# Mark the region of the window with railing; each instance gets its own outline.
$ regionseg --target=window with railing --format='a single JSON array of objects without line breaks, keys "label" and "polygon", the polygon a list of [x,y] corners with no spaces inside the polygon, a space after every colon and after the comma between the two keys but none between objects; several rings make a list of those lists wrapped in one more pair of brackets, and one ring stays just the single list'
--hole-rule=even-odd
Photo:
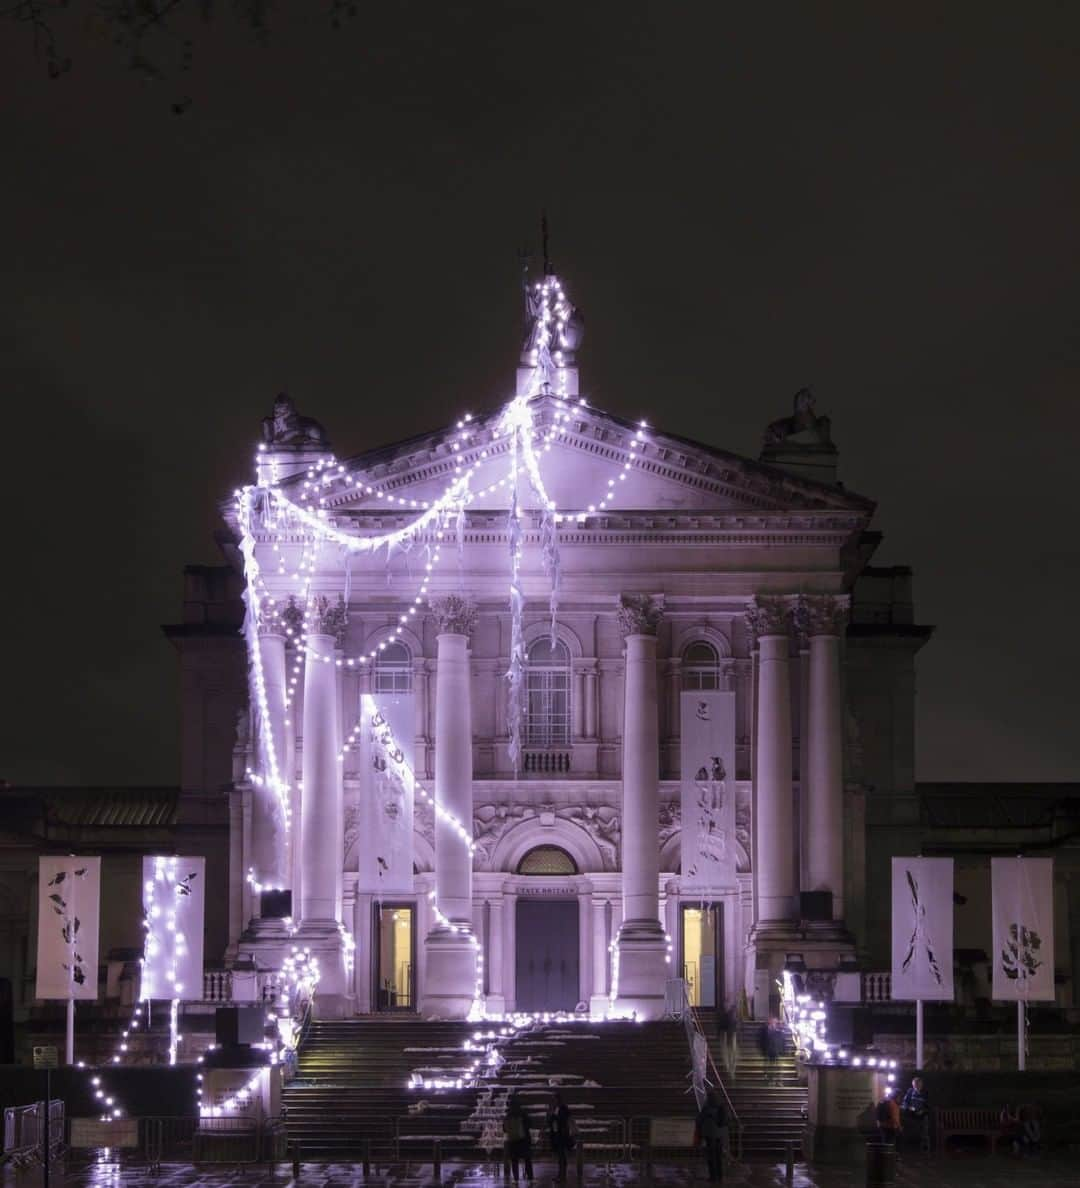
[{"label": "window with railing", "polygon": [[532,643],[528,651],[525,679],[526,703],[525,744],[531,747],[555,747],[568,745],[570,741],[570,656],[565,644],[557,640],[553,648],[550,638],[546,636]]},{"label": "window with railing", "polygon": [[682,688],[687,691],[698,690],[716,690],[720,688],[720,671],[718,653],[710,643],[703,641],[695,641],[687,646],[683,652],[681,668]]},{"label": "window with railing", "polygon": [[373,690],[374,694],[394,695],[412,692],[412,658],[409,648],[401,642],[394,642],[378,653],[373,674]]}]

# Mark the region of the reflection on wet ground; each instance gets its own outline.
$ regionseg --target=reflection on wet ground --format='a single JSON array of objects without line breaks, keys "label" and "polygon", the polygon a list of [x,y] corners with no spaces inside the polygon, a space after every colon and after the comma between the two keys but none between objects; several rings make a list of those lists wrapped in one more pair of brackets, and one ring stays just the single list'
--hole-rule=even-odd
[{"label": "reflection on wet ground", "polygon": [[[290,1163],[278,1163],[275,1168],[247,1166],[166,1165],[154,1173],[142,1165],[102,1164],[54,1167],[50,1177],[50,1188],[117,1188],[148,1183],[163,1188],[223,1188],[227,1186],[301,1188],[428,1188],[434,1183],[431,1164],[403,1164],[374,1169],[366,1180],[359,1164],[303,1164],[297,1181]],[[1019,1161],[1008,1157],[975,1156],[940,1159],[917,1156],[900,1162],[895,1188],[1015,1188],[1019,1185],[1038,1185],[1042,1188],[1076,1188],[1080,1183],[1080,1158],[1063,1156]],[[866,1183],[866,1169],[861,1161],[848,1165],[812,1167],[796,1163],[789,1181],[783,1164],[758,1163],[730,1166],[723,1183],[758,1188],[859,1188]],[[708,1183],[703,1169],[657,1166],[648,1178],[629,1165],[586,1168],[585,1188],[687,1188]],[[501,1173],[491,1165],[444,1166],[441,1183],[449,1188],[504,1188]],[[44,1183],[41,1168],[22,1171],[6,1168],[0,1174],[1,1188],[33,1188]],[[554,1166],[537,1162],[535,1188],[547,1188],[556,1183]],[[577,1184],[571,1170],[570,1188]]]}]

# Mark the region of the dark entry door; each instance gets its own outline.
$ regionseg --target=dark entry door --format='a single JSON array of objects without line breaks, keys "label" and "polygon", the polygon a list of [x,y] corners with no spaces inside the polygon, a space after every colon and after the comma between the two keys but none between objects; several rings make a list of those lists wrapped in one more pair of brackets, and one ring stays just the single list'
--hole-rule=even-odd
[{"label": "dark entry door", "polygon": [[536,1012],[562,1010],[572,1011],[579,1000],[579,926],[577,900],[523,899],[518,899],[516,913],[516,1008],[521,1011]]}]

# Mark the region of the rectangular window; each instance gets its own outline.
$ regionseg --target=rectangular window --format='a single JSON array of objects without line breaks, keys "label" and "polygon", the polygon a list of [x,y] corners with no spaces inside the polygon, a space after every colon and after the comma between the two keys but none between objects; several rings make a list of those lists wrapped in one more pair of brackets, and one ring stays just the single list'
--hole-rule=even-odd
[{"label": "rectangular window", "polygon": [[526,694],[527,698],[525,739],[526,745],[536,747],[552,747],[569,745],[570,739],[569,672],[564,668],[544,668],[531,666],[527,669],[526,682]]}]

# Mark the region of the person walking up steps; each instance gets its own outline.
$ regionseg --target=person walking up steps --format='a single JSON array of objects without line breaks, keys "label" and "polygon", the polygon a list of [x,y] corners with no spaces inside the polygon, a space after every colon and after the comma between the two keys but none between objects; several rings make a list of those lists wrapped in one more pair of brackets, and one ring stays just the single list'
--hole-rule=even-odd
[{"label": "person walking up steps", "polygon": [[531,1183],[534,1178],[531,1154],[531,1121],[518,1096],[515,1092],[509,1097],[503,1127],[507,1150],[514,1183],[519,1183],[520,1162],[524,1161],[526,1180]]}]

